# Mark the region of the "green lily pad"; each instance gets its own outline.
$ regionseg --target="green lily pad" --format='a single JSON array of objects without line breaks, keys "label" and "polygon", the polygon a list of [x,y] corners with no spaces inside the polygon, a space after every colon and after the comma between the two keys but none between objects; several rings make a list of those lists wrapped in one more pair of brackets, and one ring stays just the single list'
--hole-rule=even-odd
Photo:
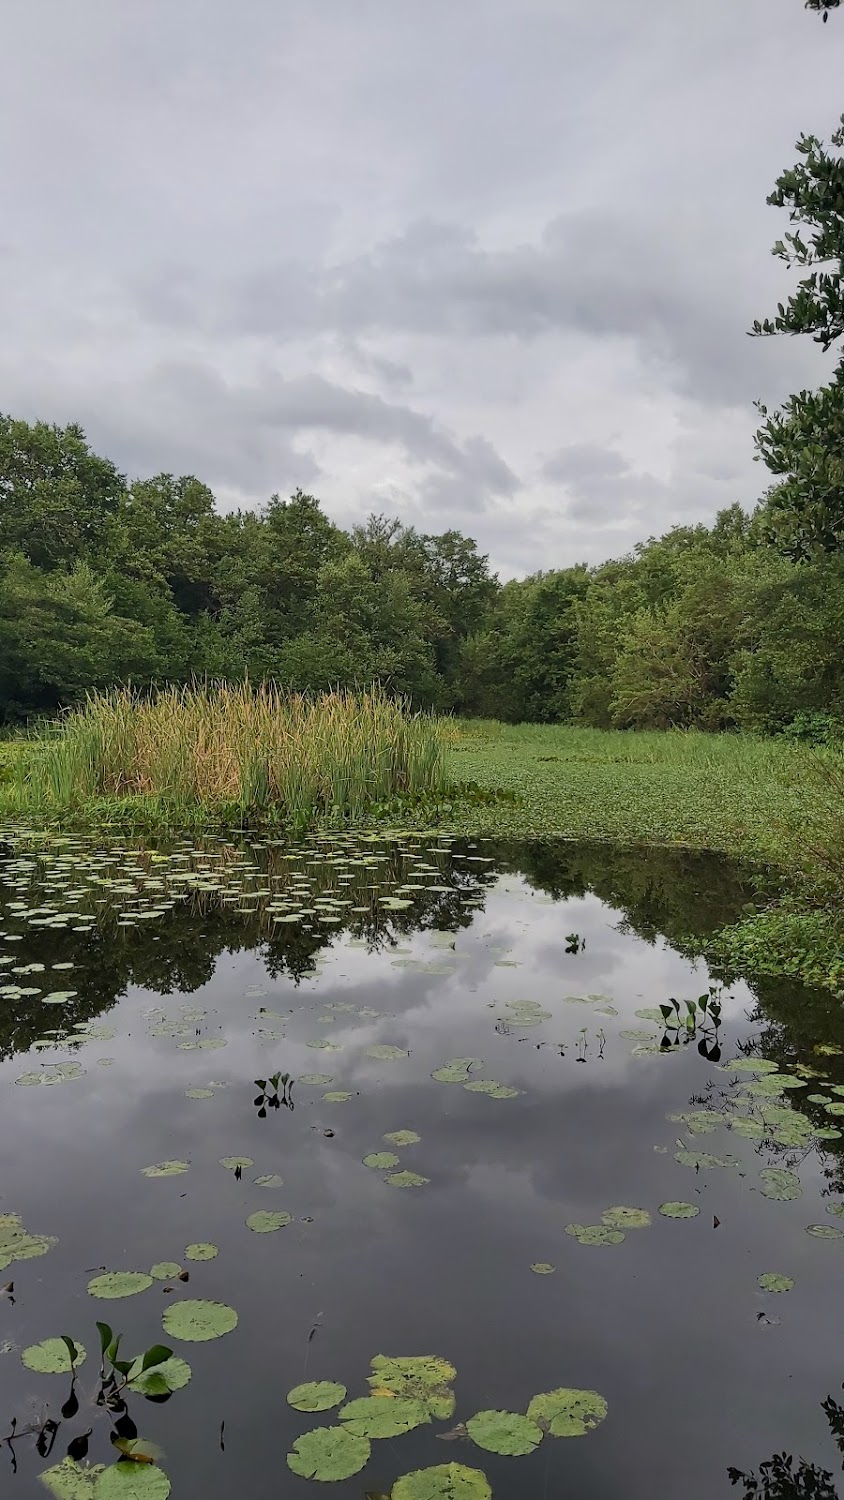
[{"label": "green lily pad", "polygon": [[827,1205],[826,1212],[831,1215],[838,1217],[844,1217],[844,1202],[838,1202]]},{"label": "green lily pad", "polygon": [[594,1391],[565,1388],[559,1388],[546,1393],[541,1393],[533,1397],[528,1406],[527,1417],[538,1424],[541,1420],[548,1424],[548,1430],[553,1437],[566,1437],[583,1435],[594,1428],[606,1417],[608,1408],[605,1399]]},{"label": "green lily pad", "polygon": [[457,1463],[449,1463],[411,1472],[397,1479],[393,1487],[391,1500],[491,1500],[492,1491],[486,1478],[482,1471]]},{"label": "green lily pad", "polygon": [[620,1206],[615,1206],[604,1211],[601,1216],[603,1224],[611,1228],[627,1231],[633,1229],[648,1227],[652,1221],[650,1213],[643,1209]]},{"label": "green lily pad", "polygon": [[521,1414],[494,1410],[487,1410],[478,1413],[467,1421],[466,1426],[470,1438],[480,1447],[494,1453],[511,1456],[517,1456],[530,1453],[537,1447],[543,1436],[542,1430],[533,1420]]},{"label": "green lily pad", "polygon": [[171,1487],[169,1477],[154,1464],[122,1461],[110,1466],[101,1473],[96,1482],[94,1492],[94,1500],[167,1500]]},{"label": "green lily pad", "polygon": [[793,1278],[777,1273],[763,1273],[757,1279],[758,1284],[762,1290],[777,1293],[783,1293],[792,1289],[795,1284]]},{"label": "green lily pad", "polygon": [[389,1173],[384,1180],[389,1185],[396,1188],[406,1188],[417,1187],[428,1184],[430,1179],[409,1170]]},{"label": "green lily pad", "polygon": [[683,1123],[692,1134],[712,1133],[720,1125],[726,1123],[723,1115],[716,1111],[702,1110],[668,1114],[668,1119],[675,1123]]},{"label": "green lily pad", "polygon": [[623,1231],[603,1225],[586,1226],[579,1224],[570,1224],[565,1226],[565,1232],[576,1238],[580,1244],[589,1245],[613,1245],[621,1243],[626,1238]]},{"label": "green lily pad", "polygon": [[689,1219],[699,1216],[700,1210],[698,1206],[683,1201],[668,1201],[659,1206],[658,1211],[662,1216],[674,1219]]},{"label": "green lily pad", "polygon": [[471,1058],[457,1058],[451,1059],[444,1065],[432,1072],[431,1077],[438,1081],[454,1084],[465,1084],[472,1068],[483,1066],[481,1059]]},{"label": "green lily pad", "polygon": [[538,1275],[546,1275],[553,1274],[557,1268],[551,1263],[538,1262],[531,1265],[530,1270]]},{"label": "green lily pad", "polygon": [[421,1137],[417,1133],[411,1130],[405,1129],[387,1133],[382,1137],[384,1141],[401,1148],[421,1142]]},{"label": "green lily pad", "polygon": [[266,1188],[277,1188],[283,1186],[283,1179],[277,1174],[265,1174],[254,1178],[254,1185]]},{"label": "green lily pad", "polygon": [[178,1263],[172,1262],[160,1262],[152,1266],[149,1273],[154,1279],[161,1280],[172,1280],[180,1276],[183,1268]]},{"label": "green lily pad", "polygon": [[363,1164],[369,1168],[376,1170],[384,1170],[399,1166],[399,1157],[391,1152],[375,1152],[369,1154],[363,1158]]},{"label": "green lily pad", "polygon": [[378,1060],[390,1060],[409,1056],[409,1052],[396,1046],[385,1044],[374,1044],[366,1049],[366,1055],[371,1058]]},{"label": "green lily pad", "polygon": [[206,1242],[196,1242],[188,1245],[185,1250],[185,1258],[191,1261],[198,1262],[208,1261],[216,1258],[219,1252],[218,1247],[212,1243]]},{"label": "green lily pad", "polygon": [[78,1356],[72,1365],[69,1349],[62,1338],[49,1338],[23,1349],[21,1356],[22,1363],[29,1369],[38,1373],[51,1374],[69,1374],[73,1368],[78,1369],[87,1357],[85,1347],[78,1340],[74,1340]]},{"label": "green lily pad", "polygon": [[298,1082],[308,1085],[329,1085],[333,1080],[333,1075],[315,1073],[300,1075]]},{"label": "green lily pad", "polygon": [[354,1400],[343,1406],[337,1416],[346,1429],[358,1436],[373,1439],[382,1439],[398,1436],[430,1421],[431,1413],[423,1400],[400,1396],[389,1399],[372,1395]]},{"label": "green lily pad", "polygon": [[325,1427],[315,1429],[302,1435],[294,1442],[293,1449],[287,1456],[288,1467],[303,1478],[327,1481],[341,1481],[361,1471],[370,1457],[371,1447],[368,1438],[357,1436],[343,1427]]},{"label": "green lily pad", "polygon": [[226,1304],[214,1301],[188,1299],[169,1304],[163,1315],[163,1328],[170,1336],[189,1342],[201,1342],[213,1340],[230,1332],[237,1326],[238,1316],[235,1310]]},{"label": "green lily pad", "polygon": [[728,1123],[731,1130],[743,1138],[752,1139],[761,1139],[766,1133],[764,1125],[754,1117],[748,1116],[735,1116],[730,1119]]},{"label": "green lily pad", "polygon": [[182,1174],[189,1169],[189,1163],[181,1160],[171,1160],[158,1163],[141,1169],[144,1176],[151,1178],[169,1177]]},{"label": "green lily pad", "polygon": [[346,1102],[352,1098],[353,1094],[348,1091],[331,1091],[323,1094],[322,1098],[324,1102],[334,1103],[341,1102]]},{"label": "green lily pad", "polygon": [[95,1483],[105,1470],[103,1465],[88,1466],[79,1464],[69,1457],[65,1457],[60,1463],[43,1472],[39,1476],[41,1482],[57,1500],[93,1500]]},{"label": "green lily pad", "polygon": [[659,1025],[663,1026],[665,1021],[661,1011],[656,1007],[643,1007],[634,1012],[635,1017],[639,1019],[652,1021]]},{"label": "green lily pad", "polygon": [[243,1170],[250,1168],[254,1165],[253,1159],[246,1157],[241,1157],[230,1156],[219,1159],[221,1165],[229,1170],[234,1171],[239,1167]]},{"label": "green lily pad", "polygon": [[345,1386],[337,1382],[325,1381],[314,1381],[300,1384],[287,1393],[287,1403],[296,1410],[309,1413],[325,1411],[337,1406],[345,1399],[347,1392]]},{"label": "green lily pad", "polygon": [[94,1277],[88,1284],[87,1288],[89,1295],[101,1299],[118,1299],[138,1294],[152,1286],[153,1278],[148,1273],[131,1272],[107,1272]]},{"label": "green lily pad", "polygon": [[802,1184],[798,1175],[791,1170],[780,1168],[765,1168],[760,1170],[759,1175],[762,1185],[760,1190],[765,1197],[778,1201],[789,1201],[800,1197],[802,1193]]},{"label": "green lily pad", "polygon": [[171,1356],[160,1364],[144,1371],[140,1368],[129,1371],[129,1388],[147,1396],[160,1396],[180,1390],[190,1382],[192,1375],[191,1367],[186,1361],[177,1356]]},{"label": "green lily pad", "polygon": [[369,1383],[391,1390],[397,1395],[405,1394],[406,1387],[409,1383],[434,1388],[448,1385],[456,1378],[457,1372],[455,1366],[445,1358],[438,1356],[410,1356],[400,1357],[377,1355],[370,1360],[373,1376],[369,1378]]},{"label": "green lily pad", "polygon": [[742,1057],[733,1060],[724,1065],[725,1069],[731,1071],[743,1071],[760,1074],[771,1074],[778,1073],[779,1069],[777,1064],[771,1060],[754,1057]]},{"label": "green lily pad", "polygon": [[813,1224],[806,1227],[806,1233],[814,1237],[826,1239],[831,1239],[844,1238],[844,1230],[838,1228],[832,1225],[821,1225]]},{"label": "green lily pad", "polygon": [[674,1153],[675,1159],[679,1164],[696,1169],[726,1168],[738,1165],[738,1158],[731,1156],[719,1157],[707,1152],[699,1152],[687,1150],[679,1150]]},{"label": "green lily pad", "polygon": [[268,1233],[276,1231],[292,1222],[292,1216],[288,1213],[281,1211],[259,1210],[249,1215],[245,1221],[248,1228],[257,1233]]},{"label": "green lily pad", "polygon": [[522,1091],[507,1085],[502,1084],[494,1080],[473,1080],[464,1084],[465,1089],[472,1092],[484,1094],[494,1098],[503,1099],[515,1098],[521,1095]]},{"label": "green lily pad", "polygon": [[214,1089],[198,1087],[185,1090],[185,1096],[192,1099],[206,1099],[213,1098],[215,1093]]}]

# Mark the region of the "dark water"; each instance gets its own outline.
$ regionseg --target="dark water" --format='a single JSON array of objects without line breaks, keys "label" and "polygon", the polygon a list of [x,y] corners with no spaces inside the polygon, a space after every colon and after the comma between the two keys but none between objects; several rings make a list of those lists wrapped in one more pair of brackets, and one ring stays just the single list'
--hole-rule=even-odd
[{"label": "dark water", "polygon": [[[66,1332],[89,1350],[77,1383],[81,1412],[58,1427],[49,1457],[38,1456],[34,1434],[0,1447],[0,1493],[21,1498],[46,1494],[37,1479],[90,1426],[90,1461],[112,1463],[109,1417],[89,1403],[96,1386],[97,1318],[122,1331],[130,1355],[162,1339],[192,1364],[193,1381],[162,1405],[132,1395],[128,1407],[141,1435],[160,1445],[175,1500],[309,1495],[315,1484],[289,1472],[285,1457],[298,1435],[338,1419],[291,1410],[285,1393],[302,1380],[335,1380],[365,1396],[372,1356],[438,1354],[457,1367],[455,1416],[373,1444],[367,1467],[328,1491],[341,1496],[387,1495],[400,1474],[454,1461],[484,1471],[497,1500],[570,1496],[703,1499],[731,1493],[728,1466],[749,1470],[782,1449],[836,1472],[842,1461],[821,1402],[841,1396],[844,1371],[844,1240],[807,1235],[807,1225],[837,1227],[844,1141],[810,1134],[843,1123],[806,1095],[844,1084],[844,1024],[829,998],[776,987],[755,996],[741,983],[723,989],[721,1026],[662,1056],[662,1030],[635,1010],[706,994],[711,976],[679,947],[681,933],[703,936],[753,898],[748,877],[718,860],[561,846],[470,846],[408,836],[390,841],[316,841],[299,849],[186,845],[159,859],[125,845],[108,853],[80,843],[5,848],[0,958],[0,1214],[19,1213],[28,1232],[59,1237],[47,1254],[10,1265],[15,1300],[0,1298],[0,1437],[58,1415],[70,1382],[24,1368],[21,1349]],[[544,1437],[530,1456],[506,1457],[436,1435],[488,1408],[522,1413],[533,1395],[561,1387],[585,1388],[606,1398],[607,1418],[584,1437]],[[238,1311],[237,1330],[209,1343],[181,1343],[162,1335],[161,1311],[183,1297],[220,1300]],[[161,1260],[185,1265],[190,1283],[160,1281],[125,1300],[97,1301],[85,1289],[99,1269],[145,1271]],[[778,1097],[743,1094],[756,1074],[723,1068],[744,1051],[820,1075]],[[597,1224],[613,1204],[647,1209],[653,1221],[618,1244],[582,1245],[564,1226]],[[767,1118],[759,1139],[744,1139],[726,1122],[772,1105],[792,1110],[804,1134],[796,1146]],[[430,1076],[454,1057],[482,1060],[467,1075],[521,1091],[498,1099]],[[803,1192],[790,1202],[763,1196],[759,1169],[771,1165],[797,1170]],[[399,1189],[361,1158],[390,1148],[425,1184]],[[259,1114],[257,1081],[279,1072],[295,1080],[287,1103]],[[16,1079],[74,1059],[85,1071],[59,1086],[17,1086]],[[724,1115],[705,1136],[666,1117],[702,1104]],[[696,1170],[674,1160],[678,1148],[736,1156],[739,1165]],[[283,1209],[294,1221],[274,1234],[249,1231],[248,1214]],[[187,1172],[151,1179],[140,1169],[168,1158],[187,1161]],[[761,1291],[756,1278],[773,1271],[795,1280],[786,1295]],[[697,1218],[679,1221],[657,1213],[671,1199],[699,1207]],[[216,1259],[191,1264],[183,1252],[194,1241],[218,1246]],[[511,1003],[535,1002],[551,1017],[525,1026]],[[89,1023],[108,1028],[72,1047],[64,1035]],[[385,1133],[416,1131],[419,1143],[391,1149]],[[239,1181],[219,1158],[252,1158]],[[385,1060],[366,1053],[381,1043],[410,1054]],[[77,992],[58,1005],[42,1002],[54,990]],[[260,1174],[279,1174],[282,1187],[256,1186]],[[302,1075],[325,1073],[331,1084],[304,1084]],[[189,1098],[186,1089],[211,1087],[212,1098]]]}]

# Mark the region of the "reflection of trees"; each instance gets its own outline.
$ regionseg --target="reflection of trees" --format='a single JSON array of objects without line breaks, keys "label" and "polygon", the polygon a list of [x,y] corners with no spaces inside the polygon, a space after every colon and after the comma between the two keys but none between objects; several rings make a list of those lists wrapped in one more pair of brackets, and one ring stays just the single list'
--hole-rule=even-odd
[{"label": "reflection of trees", "polygon": [[[839,1492],[835,1486],[832,1473],[801,1458],[795,1461],[792,1455],[781,1453],[773,1456],[759,1465],[758,1471],[745,1472],[732,1467],[728,1471],[732,1485],[742,1485],[745,1500],[838,1500]],[[821,1404],[832,1435],[840,1454],[844,1455],[844,1407],[829,1396]]]}]

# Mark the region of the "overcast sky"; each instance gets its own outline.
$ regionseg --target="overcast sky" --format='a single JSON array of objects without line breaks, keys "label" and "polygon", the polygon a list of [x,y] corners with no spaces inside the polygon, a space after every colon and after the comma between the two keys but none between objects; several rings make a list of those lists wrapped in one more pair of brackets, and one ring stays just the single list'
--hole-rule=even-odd
[{"label": "overcast sky", "polygon": [[378,510],[430,531],[455,526],[475,535],[503,576],[614,556],[672,524],[706,520],[735,499],[749,507],[765,487],[766,471],[753,460],[754,398],[772,402],[831,373],[832,360],[806,340],[749,340],[745,329],[786,293],[790,273],[768,253],[787,216],[764,203],[802,130],[827,139],[844,107],[844,12],[823,25],[796,0],[253,0],[142,0],[4,0],[0,76],[0,409],[25,418],[81,422],[91,442],[131,476],[192,472],[210,484],[224,509],[307,488],[343,525]]}]

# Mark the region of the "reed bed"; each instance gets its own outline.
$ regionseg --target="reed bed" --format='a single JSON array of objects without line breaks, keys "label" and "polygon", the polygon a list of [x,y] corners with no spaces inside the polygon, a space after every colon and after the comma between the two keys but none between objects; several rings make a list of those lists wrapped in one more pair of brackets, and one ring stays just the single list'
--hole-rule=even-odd
[{"label": "reed bed", "polygon": [[376,689],[358,693],[335,691],[313,696],[289,693],[273,685],[238,684],[175,686],[147,696],[124,687],[90,694],[83,706],[64,715],[57,725],[32,738],[18,769],[17,800],[22,811],[73,811],[98,800],[154,799],[176,821],[181,810],[188,819],[199,808],[278,818],[301,825],[319,821],[352,822],[399,798],[424,799],[443,792],[447,782],[441,728],[432,716],[412,712],[407,704]]}]

